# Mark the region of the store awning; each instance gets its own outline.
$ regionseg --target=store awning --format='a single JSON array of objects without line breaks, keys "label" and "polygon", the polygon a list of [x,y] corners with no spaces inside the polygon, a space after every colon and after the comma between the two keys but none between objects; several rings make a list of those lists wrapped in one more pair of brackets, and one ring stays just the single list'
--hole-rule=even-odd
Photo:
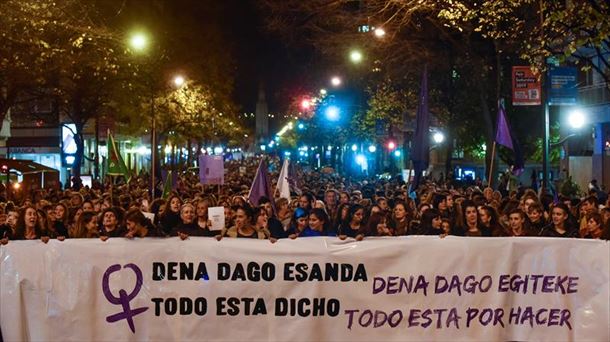
[{"label": "store awning", "polygon": [[38,173],[53,172],[60,172],[57,170],[29,160],[4,159],[0,158],[0,164],[1,170],[5,170],[7,167],[9,171],[17,171],[18,173],[23,175],[28,174]]}]

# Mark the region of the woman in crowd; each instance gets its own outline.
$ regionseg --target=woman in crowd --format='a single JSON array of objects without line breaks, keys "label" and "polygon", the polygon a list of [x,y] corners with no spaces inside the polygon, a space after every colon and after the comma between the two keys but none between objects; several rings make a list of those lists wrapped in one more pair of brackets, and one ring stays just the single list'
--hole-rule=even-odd
[{"label": "woman in crowd", "polygon": [[587,222],[586,230],[584,238],[595,239],[600,239],[602,236],[604,230],[604,226],[602,216],[598,213],[591,213],[586,216]]},{"label": "woman in crowd", "polygon": [[183,202],[179,196],[175,195],[171,195],[165,205],[162,213],[159,214],[160,218],[160,227],[164,232],[165,234],[170,235],[172,231],[181,221],[180,212]]},{"label": "woman in crowd", "polygon": [[508,217],[508,230],[509,236],[519,237],[530,236],[536,236],[536,232],[532,230],[530,224],[529,219],[523,210],[519,208],[514,208],[509,212]]},{"label": "woman in crowd", "polygon": [[356,238],[364,227],[364,209],[360,204],[355,204],[350,206],[346,220],[338,229],[338,234],[340,238],[351,237]]},{"label": "woman in crowd", "polygon": [[159,229],[147,218],[144,215],[139,208],[135,208],[128,211],[125,216],[125,224],[127,231],[124,237],[130,238],[141,237],[165,237],[166,235]]},{"label": "woman in crowd", "polygon": [[69,212],[68,207],[62,202],[60,202],[55,205],[55,216],[57,221],[62,223],[66,229],[69,227]]},{"label": "woman in crowd", "polygon": [[299,236],[307,227],[309,223],[309,212],[305,209],[297,207],[294,211],[291,222],[290,227],[288,231],[289,238],[293,239]]},{"label": "woman in crowd", "polygon": [[329,218],[325,210],[319,208],[315,208],[310,211],[308,222],[308,226],[301,232],[300,237],[325,236],[330,235],[330,225]]},{"label": "woman in crowd", "polygon": [[196,203],[196,221],[198,226],[202,229],[206,229],[208,226],[209,217],[208,216],[209,200],[207,199],[199,199]]},{"label": "woman in crowd", "polygon": [[45,235],[44,228],[40,220],[36,208],[30,205],[27,205],[22,208],[18,219],[13,239],[18,240],[31,240],[43,238]]},{"label": "woman in crowd", "polygon": [[101,223],[100,236],[115,237],[123,237],[126,232],[124,227],[120,225],[120,216],[117,208],[111,207],[113,208],[108,208],[102,211],[101,219]]},{"label": "woman in crowd", "polygon": [[372,213],[368,220],[362,233],[363,236],[393,236],[394,234],[393,230],[389,225],[389,220],[386,214],[382,212],[375,212],[377,213]]},{"label": "woman in crowd", "polygon": [[97,223],[97,218],[95,213],[91,212],[84,212],[79,218],[69,236],[71,238],[99,238],[99,231]]},{"label": "woman in crowd", "polygon": [[578,227],[569,220],[570,210],[565,204],[560,202],[554,205],[551,211],[551,223],[543,228],[540,236],[551,237],[578,237],[579,231]]},{"label": "woman in crowd", "polygon": [[411,219],[408,215],[407,207],[403,201],[397,201],[394,206],[392,218],[391,223],[392,228],[396,236],[400,236],[407,235],[409,228]]},{"label": "woman in crowd", "polygon": [[480,222],[477,208],[476,204],[470,200],[464,200],[461,204],[462,214],[464,225],[456,228],[455,234],[461,236],[481,237],[482,236],[491,236],[490,232],[485,232]]},{"label": "woman in crowd", "polygon": [[280,221],[285,231],[287,230],[290,224],[292,214],[289,207],[289,203],[287,199],[285,198],[279,198],[276,202],[277,213],[277,217]]},{"label": "woman in crowd", "polygon": [[180,210],[180,223],[175,226],[172,231],[170,235],[173,236],[180,236],[183,240],[189,236],[203,236],[212,237],[216,235],[216,232],[210,231],[208,226],[201,227],[196,220],[195,213],[196,209],[192,204],[188,203],[183,205]]},{"label": "woman in crowd", "polygon": [[432,208],[425,211],[422,215],[421,221],[417,233],[419,235],[440,235],[444,233],[442,229],[442,220],[441,215],[439,210]]},{"label": "woman in crowd", "polygon": [[484,232],[488,232],[489,236],[498,237],[507,236],[506,230],[504,228],[498,221],[498,214],[494,208],[488,205],[485,205],[479,208],[479,216],[482,228]]},{"label": "woman in crowd", "polygon": [[223,231],[217,238],[225,237],[238,238],[268,239],[270,234],[269,234],[268,230],[263,229],[259,230],[255,229],[254,223],[254,214],[251,208],[247,206],[237,206],[235,212],[235,218],[234,216],[235,225],[228,229]]}]

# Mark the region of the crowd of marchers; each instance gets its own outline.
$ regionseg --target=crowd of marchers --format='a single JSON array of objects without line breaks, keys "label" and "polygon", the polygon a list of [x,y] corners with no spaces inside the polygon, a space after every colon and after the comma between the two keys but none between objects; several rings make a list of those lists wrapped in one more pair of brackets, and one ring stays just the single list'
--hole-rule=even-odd
[{"label": "crowd of marchers", "polygon": [[[557,237],[610,240],[610,201],[607,193],[594,188],[579,198],[542,193],[523,187],[504,193],[491,188],[472,185],[459,186],[450,180],[441,182],[424,181],[416,191],[409,192],[409,186],[399,177],[388,179],[351,179],[335,174],[300,171],[293,183],[291,198],[261,196],[256,203],[250,203],[247,196],[258,163],[254,158],[224,163],[227,169],[224,186],[201,185],[197,173],[182,172],[172,192],[163,198],[150,199],[147,176],[143,175],[115,185],[109,179],[105,184],[94,183],[91,188],[76,185],[66,190],[38,190],[24,196],[7,200],[5,192],[0,192],[0,242],[4,245],[13,240],[33,240],[98,238],[105,241],[109,238],[177,237],[184,239],[193,236],[216,238],[245,238],[277,240],[321,236],[335,236],[341,239],[352,238],[359,240],[375,236],[434,235],[443,237],[449,235],[473,237]],[[216,227],[208,215],[209,207],[223,207],[225,227]],[[277,170],[278,160],[271,160],[272,169]],[[271,172],[271,179],[277,179],[276,172]]]}]

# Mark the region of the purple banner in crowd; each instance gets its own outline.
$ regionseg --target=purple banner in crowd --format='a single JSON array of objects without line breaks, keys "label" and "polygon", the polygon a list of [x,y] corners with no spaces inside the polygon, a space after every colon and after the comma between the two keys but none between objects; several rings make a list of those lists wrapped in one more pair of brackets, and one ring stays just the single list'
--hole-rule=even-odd
[{"label": "purple banner in crowd", "polygon": [[224,184],[224,164],[223,157],[219,156],[201,155],[199,158],[199,170],[200,182],[203,184]]}]

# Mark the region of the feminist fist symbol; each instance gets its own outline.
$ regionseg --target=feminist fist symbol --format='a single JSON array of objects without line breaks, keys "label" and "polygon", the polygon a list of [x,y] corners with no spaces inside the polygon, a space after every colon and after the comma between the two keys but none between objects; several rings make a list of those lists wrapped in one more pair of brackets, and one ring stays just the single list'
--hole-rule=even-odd
[{"label": "feminist fist symbol", "polygon": [[119,289],[119,298],[115,297],[110,290],[109,283],[109,278],[111,274],[121,269],[120,265],[116,264],[109,267],[104,274],[102,286],[103,292],[108,301],[113,304],[122,306],[123,311],[113,315],[107,316],[106,320],[109,324],[124,319],[126,319],[132,332],[135,333],[135,328],[133,320],[133,317],[148,310],[148,307],[143,307],[131,310],[129,303],[139,292],[143,283],[143,278],[142,273],[138,266],[132,263],[124,265],[124,268],[128,268],[132,269],[136,276],[136,283],[132,292],[128,295],[124,289]]}]

